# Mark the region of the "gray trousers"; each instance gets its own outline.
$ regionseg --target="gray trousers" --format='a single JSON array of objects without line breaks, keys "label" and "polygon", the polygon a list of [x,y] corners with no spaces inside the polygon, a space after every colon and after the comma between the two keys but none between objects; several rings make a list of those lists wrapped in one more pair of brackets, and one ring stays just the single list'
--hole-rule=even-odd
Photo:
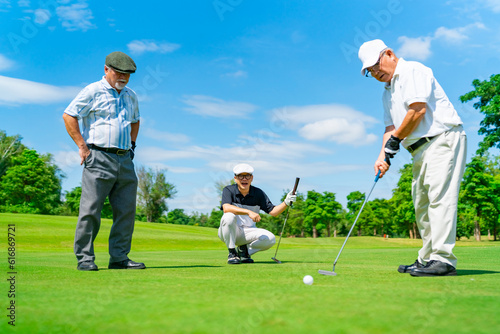
[{"label": "gray trousers", "polygon": [[113,213],[113,222],[109,237],[109,246],[110,262],[119,262],[127,259],[130,251],[135,218],[137,186],[137,179],[133,163],[129,153],[122,155],[113,154],[91,149],[91,154],[85,159],[82,180],[82,191],[78,221],[75,234],[74,251],[79,263],[85,261],[95,261],[95,256],[93,243],[100,229],[101,217],[101,211],[105,200],[108,195]]}]

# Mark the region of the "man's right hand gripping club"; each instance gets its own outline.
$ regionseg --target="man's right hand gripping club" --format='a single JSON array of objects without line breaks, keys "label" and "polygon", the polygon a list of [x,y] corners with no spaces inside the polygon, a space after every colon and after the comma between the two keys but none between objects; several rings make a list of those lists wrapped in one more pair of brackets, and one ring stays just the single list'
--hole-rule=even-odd
[{"label": "man's right hand gripping club", "polygon": [[[374,167],[376,176],[380,172],[379,178],[382,178],[384,174],[388,171],[391,164],[390,161],[400,150],[400,143],[402,140],[392,134],[385,144],[383,151],[384,154],[377,160]],[[383,161],[381,158],[382,156],[385,157]]]}]

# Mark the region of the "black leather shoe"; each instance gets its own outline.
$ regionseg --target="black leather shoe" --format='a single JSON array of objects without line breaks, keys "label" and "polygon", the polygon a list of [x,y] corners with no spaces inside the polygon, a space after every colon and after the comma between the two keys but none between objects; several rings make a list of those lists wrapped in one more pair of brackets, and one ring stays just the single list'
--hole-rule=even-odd
[{"label": "black leather shoe", "polygon": [[439,261],[431,260],[422,268],[416,268],[410,271],[410,275],[419,277],[428,276],[456,276],[457,274],[455,267],[443,262]]},{"label": "black leather shoe", "polygon": [[254,263],[254,262],[253,258],[252,260],[249,254],[247,245],[241,245],[243,246],[238,246],[238,253],[242,264],[243,263]]},{"label": "black leather shoe", "polygon": [[85,261],[78,264],[77,269],[81,271],[98,271],[98,268],[96,264],[92,261]]},{"label": "black leather shoe", "polygon": [[412,270],[418,268],[422,268],[425,266],[419,262],[418,259],[412,264],[410,265],[400,265],[398,269],[398,272],[403,273],[410,273],[411,271]]},{"label": "black leather shoe", "polygon": [[145,269],[146,267],[144,263],[138,263],[128,259],[122,261],[118,262],[109,263],[108,268],[109,269]]}]

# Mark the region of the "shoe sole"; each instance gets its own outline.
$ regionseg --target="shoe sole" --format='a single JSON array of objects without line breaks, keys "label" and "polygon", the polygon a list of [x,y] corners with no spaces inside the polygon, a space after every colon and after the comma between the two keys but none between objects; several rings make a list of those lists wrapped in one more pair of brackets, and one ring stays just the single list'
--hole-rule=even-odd
[{"label": "shoe sole", "polygon": [[116,266],[108,266],[108,269],[119,269],[117,270],[124,269],[146,269],[146,267],[145,266],[135,267],[124,267],[118,266],[120,267]]},{"label": "shoe sole", "polygon": [[100,270],[98,268],[88,269],[84,269],[77,267],[77,270],[82,271],[96,271]]},{"label": "shoe sole", "polygon": [[410,272],[410,275],[414,277],[432,277],[449,276],[457,276],[457,275],[456,271],[452,271],[445,274],[438,274],[420,273],[416,273]]}]

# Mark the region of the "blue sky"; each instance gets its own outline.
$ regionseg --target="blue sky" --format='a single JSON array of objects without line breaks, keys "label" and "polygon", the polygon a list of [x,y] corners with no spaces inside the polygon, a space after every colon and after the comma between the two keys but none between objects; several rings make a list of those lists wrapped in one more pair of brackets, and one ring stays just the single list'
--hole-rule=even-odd
[{"label": "blue sky", "polygon": [[[241,161],[255,166],[254,185],[263,189],[276,205],[285,189],[291,189],[296,177],[301,177],[300,191],[331,191],[345,207],[347,195],[353,191],[368,192],[374,181],[373,164],[379,153],[384,126],[382,122],[382,84],[361,76],[357,50],[363,41],[380,38],[406,60],[417,60],[430,67],[464,121],[469,140],[469,161],[481,138],[476,134],[482,117],[470,104],[460,104],[459,96],[471,90],[473,79],[484,80],[500,72],[500,0],[460,1],[264,1],[254,0],[158,1],[112,1],[0,0],[0,128],[10,135],[22,134],[24,144],[40,152],[53,154],[58,165],[66,175],[62,185],[65,192],[80,184],[81,174],[77,149],[65,129],[61,116],[67,105],[84,86],[102,78],[105,55],[115,51],[127,52],[139,67],[128,84],[140,97],[141,125],[137,146],[136,165],[167,169],[167,179],[177,187],[177,197],[168,201],[169,209],[181,208],[189,212],[210,212],[220,200],[214,183],[232,179],[232,167]],[[401,152],[394,159],[392,169],[376,186],[371,198],[389,198],[399,178],[398,169],[411,160],[408,152]]]}]

